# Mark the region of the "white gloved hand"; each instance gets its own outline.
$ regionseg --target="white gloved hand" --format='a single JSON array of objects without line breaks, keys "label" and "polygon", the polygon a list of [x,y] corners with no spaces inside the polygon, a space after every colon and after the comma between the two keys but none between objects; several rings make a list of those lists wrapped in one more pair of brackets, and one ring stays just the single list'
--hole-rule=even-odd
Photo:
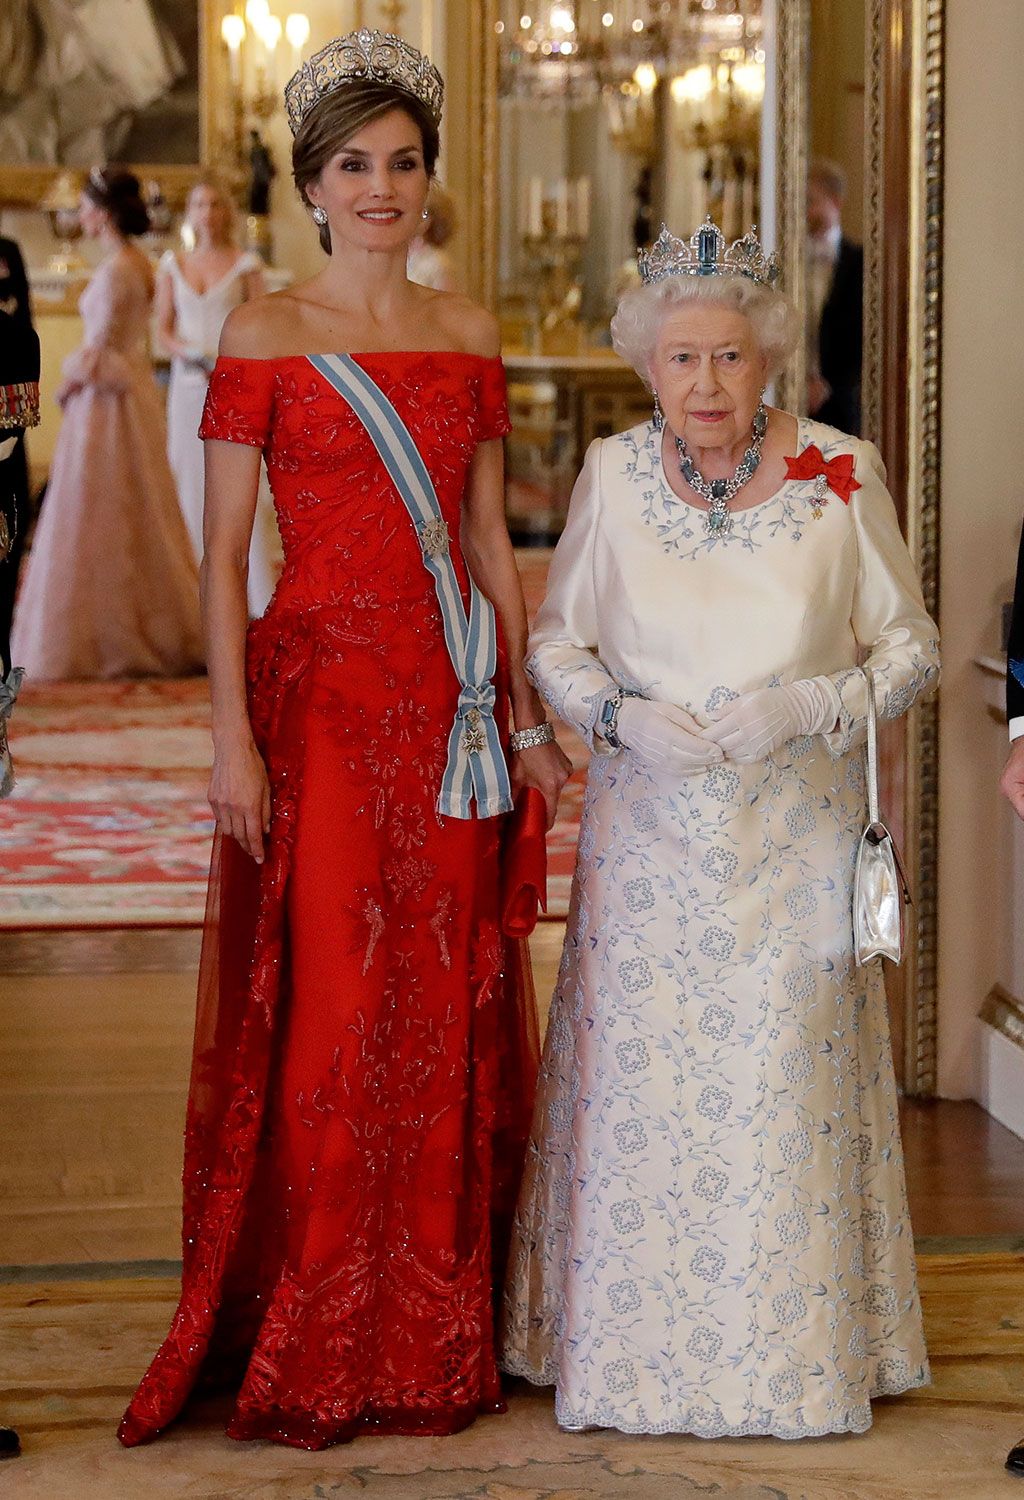
[{"label": "white gloved hand", "polygon": [[701,727],[689,714],[671,704],[638,697],[628,697],[623,700],[618,713],[617,735],[622,745],[653,769],[675,775],[684,775],[702,771],[722,761],[723,753],[719,746],[701,736]]},{"label": "white gloved hand", "polygon": [[702,733],[706,739],[720,746],[727,758],[740,764],[752,764],[769,756],[792,738],[830,731],[836,726],[841,706],[837,690],[829,677],[822,676],[752,691],[725,705],[716,718]]}]

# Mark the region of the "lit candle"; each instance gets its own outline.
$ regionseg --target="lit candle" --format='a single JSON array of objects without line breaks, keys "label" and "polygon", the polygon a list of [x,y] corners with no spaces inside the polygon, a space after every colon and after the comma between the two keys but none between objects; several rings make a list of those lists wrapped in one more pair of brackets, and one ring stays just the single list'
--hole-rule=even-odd
[{"label": "lit candle", "polygon": [[261,36],[266,52],[268,83],[271,88],[276,87],[276,50],[281,38],[283,28],[282,23],[277,17],[270,15],[263,21],[260,30]]},{"label": "lit candle", "polygon": [[753,166],[749,164],[743,187],[744,202],[743,215],[743,232],[753,228],[758,217],[756,201],[756,192],[757,186],[755,172]]},{"label": "lit candle", "polygon": [[221,24],[221,36],[228,49],[229,59],[229,73],[232,84],[237,87],[241,81],[241,48],[246,32],[245,22],[242,17],[235,14],[229,14],[223,17]]},{"label": "lit candle", "polygon": [[269,16],[269,0],[246,0],[244,13],[248,28],[253,38],[253,54],[252,59],[258,81],[265,59],[265,46],[262,29]]},{"label": "lit candle", "polygon": [[302,50],[310,36],[310,21],[304,13],[292,13],[287,16],[285,24],[285,34],[292,49],[292,59],[293,71],[298,70],[302,62]]},{"label": "lit candle", "polygon": [[543,183],[541,178],[537,176],[532,176],[529,182],[527,223],[527,232],[532,238],[539,239],[543,236]]},{"label": "lit candle", "polygon": [[730,167],[725,180],[723,191],[722,212],[722,229],[727,238],[736,238],[741,231],[737,227],[737,221],[740,210],[739,184]]},{"label": "lit candle", "polygon": [[559,178],[556,188],[556,234],[559,239],[567,239],[569,235],[569,183],[567,179]]},{"label": "lit candle", "polygon": [[577,179],[576,188],[576,233],[582,239],[586,239],[589,233],[590,221],[590,177],[583,176]]}]

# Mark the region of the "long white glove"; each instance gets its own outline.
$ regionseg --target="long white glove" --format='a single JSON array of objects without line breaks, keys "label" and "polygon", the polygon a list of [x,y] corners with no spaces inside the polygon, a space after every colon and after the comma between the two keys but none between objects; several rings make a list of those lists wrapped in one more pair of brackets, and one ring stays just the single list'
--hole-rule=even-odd
[{"label": "long white glove", "polygon": [[702,771],[722,761],[723,753],[719,746],[702,737],[700,725],[685,711],[671,704],[638,697],[628,697],[623,700],[618,713],[617,735],[622,745],[653,769],[675,775],[684,775]]},{"label": "long white glove", "polygon": [[821,676],[752,691],[725,705],[713,722],[703,732],[703,736],[720,747],[727,758],[738,763],[749,764],[762,760],[793,738],[830,731],[836,727],[841,705],[838,693],[830,678]]}]

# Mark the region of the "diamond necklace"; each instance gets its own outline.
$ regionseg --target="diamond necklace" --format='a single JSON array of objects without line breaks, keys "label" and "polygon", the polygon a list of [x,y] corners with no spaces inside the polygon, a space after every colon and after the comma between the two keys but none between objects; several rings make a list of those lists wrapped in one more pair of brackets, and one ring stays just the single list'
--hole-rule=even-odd
[{"label": "diamond necklace", "polygon": [[727,505],[755,473],[761,461],[763,445],[768,423],[768,412],[762,400],[755,414],[753,425],[753,439],[731,478],[707,481],[697,468],[683,438],[677,435],[675,439],[680,469],[683,477],[692,490],[710,504],[705,521],[707,533],[712,536],[723,535],[732,525],[732,515]]}]

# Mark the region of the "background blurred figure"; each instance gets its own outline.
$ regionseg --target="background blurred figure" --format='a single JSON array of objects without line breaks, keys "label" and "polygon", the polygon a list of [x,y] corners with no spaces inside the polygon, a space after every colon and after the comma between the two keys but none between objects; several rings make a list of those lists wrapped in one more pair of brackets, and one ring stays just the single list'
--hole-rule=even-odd
[{"label": "background blurred figure", "polygon": [[[265,292],[260,259],[238,249],[233,240],[234,209],[226,189],[214,176],[202,176],[190,191],[186,217],[194,235],[194,249],[184,254],[168,250],[161,259],[156,284],[157,328],[159,340],[173,359],[167,407],[168,455],[196,561],[201,562],[203,551],[204,447],[197,433],[223,324],[230,310]],[[270,599],[283,557],[265,470],[261,482],[249,559],[248,600],[250,615],[261,615]]]},{"label": "background blurred figure", "polygon": [[842,212],[846,189],[845,175],[836,164],[817,158],[809,164],[807,194],[807,345],[808,413],[817,420],[856,436],[861,430],[861,380],[863,339],[863,248],[846,237],[842,229]]},{"label": "background blurred figure", "polygon": [[203,668],[198,597],[198,575],[166,457],[166,428],[146,348],[153,291],[153,272],[145,255],[131,241],[149,225],[137,177],[116,169],[92,169],[83,192],[80,213],[84,234],[98,239],[107,253],[80,299],[86,342],[66,363],[57,399],[65,409],[42,511],[15,614],[12,653],[29,678],[52,680],[186,674]]},{"label": "background blurred figure", "polygon": [[[30,491],[26,447],[24,440],[11,441],[11,432],[0,430],[0,453],[6,448],[7,456],[0,459],[0,514],[5,518],[0,523],[0,631],[0,655],[9,668],[8,647],[18,575],[30,514]],[[13,373],[27,367],[36,369],[32,380],[38,381],[39,346],[32,325],[28,284],[20,249],[12,239],[0,238],[0,348],[2,360],[0,384],[10,391],[11,382],[22,383],[30,377]],[[38,385],[35,389],[36,416],[34,421],[16,422],[11,420],[14,397],[9,394],[0,409],[0,429],[8,424],[19,432],[38,421]]]},{"label": "background blurred figure", "polygon": [[[22,675],[12,667],[10,644],[10,627],[16,577],[13,559],[14,545],[19,541],[23,519],[20,490],[25,474],[23,432],[39,422],[39,342],[30,321],[0,310],[0,799],[6,796],[13,787],[13,775],[7,738],[7,727]],[[11,1438],[0,1428],[0,1458],[11,1456]]]},{"label": "background blurred figure", "polygon": [[452,259],[444,247],[449,242],[456,226],[455,204],[451,195],[435,181],[431,186],[426,205],[424,227],[421,234],[412,243],[409,254],[408,275],[411,281],[441,291],[461,291]]}]

